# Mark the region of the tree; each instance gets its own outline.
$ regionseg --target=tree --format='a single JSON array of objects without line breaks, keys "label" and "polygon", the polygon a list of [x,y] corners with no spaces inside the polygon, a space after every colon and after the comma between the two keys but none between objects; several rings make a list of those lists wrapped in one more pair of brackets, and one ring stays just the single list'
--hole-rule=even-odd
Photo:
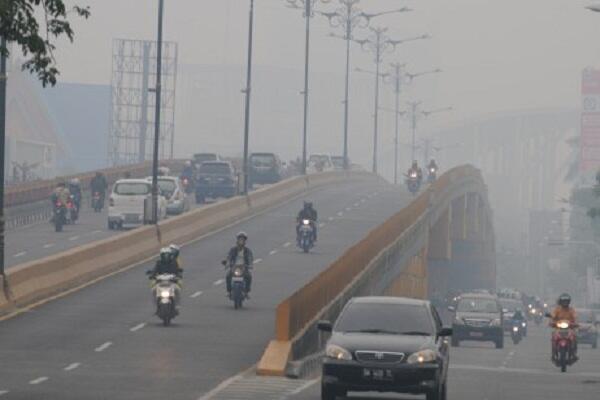
[{"label": "tree", "polygon": [[[55,49],[55,41],[62,37],[66,37],[72,42],[74,38],[74,32],[68,20],[70,14],[87,19],[90,15],[89,7],[74,6],[68,9],[63,0],[0,0],[0,35],[9,42],[17,44],[26,58],[21,68],[37,75],[43,86],[56,84],[59,73],[53,53]],[[10,51],[5,47],[0,47],[0,52],[7,57]]]}]

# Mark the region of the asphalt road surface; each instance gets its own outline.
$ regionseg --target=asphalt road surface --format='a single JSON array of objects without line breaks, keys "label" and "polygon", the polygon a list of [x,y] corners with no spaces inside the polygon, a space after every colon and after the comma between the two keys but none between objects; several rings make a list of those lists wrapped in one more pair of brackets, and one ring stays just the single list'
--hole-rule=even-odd
[{"label": "asphalt road surface", "polygon": [[[587,345],[580,345],[579,352],[580,360],[564,374],[550,362],[550,329],[543,327],[530,327],[529,336],[515,347],[508,337],[503,350],[496,350],[492,344],[473,342],[461,342],[461,347],[451,349],[451,359],[448,392],[448,400],[565,400],[569,399],[586,400],[600,400],[600,350],[593,350]],[[303,389],[299,383],[300,389],[294,389],[298,393],[282,396],[286,400],[313,400],[320,399],[320,380],[316,379],[311,381],[305,381]],[[349,399],[415,399],[424,397],[371,393],[350,393]],[[248,399],[260,397],[247,396]]]},{"label": "asphalt road surface", "polygon": [[[181,315],[175,319],[173,326],[165,328],[155,316],[148,282],[144,273],[151,265],[141,265],[0,323],[0,399],[80,400],[85,399],[197,399],[231,376],[252,366],[257,362],[274,331],[274,310],[278,303],[325,268],[349,247],[411,200],[404,192],[387,184],[364,182],[334,186],[311,194],[308,198],[314,202],[319,212],[319,243],[312,253],[304,254],[295,247],[295,216],[304,199],[298,199],[184,247],[181,256],[185,270]],[[251,299],[243,310],[235,311],[224,295],[224,273],[220,263],[239,229],[246,231],[255,256],[254,284]]]}]

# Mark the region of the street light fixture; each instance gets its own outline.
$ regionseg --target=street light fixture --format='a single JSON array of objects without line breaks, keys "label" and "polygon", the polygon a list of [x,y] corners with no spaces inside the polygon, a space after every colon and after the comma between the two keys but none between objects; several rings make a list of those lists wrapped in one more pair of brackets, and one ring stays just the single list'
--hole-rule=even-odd
[{"label": "street light fixture", "polygon": [[416,147],[416,134],[417,124],[420,117],[428,117],[433,114],[452,110],[452,107],[447,107],[431,110],[423,111],[425,110],[419,110],[419,106],[421,105],[421,101],[415,101],[411,102],[408,102],[412,133],[412,161],[416,161],[415,155]]},{"label": "street light fixture", "polygon": [[310,20],[314,15],[314,7],[317,2],[329,3],[332,0],[287,0],[289,7],[304,10],[303,14],[306,21],[305,54],[305,70],[304,89],[303,93],[304,97],[303,133],[302,158],[301,174],[306,176],[307,164],[307,141],[309,94],[309,66],[310,44]]},{"label": "street light fixture", "polygon": [[379,93],[379,85],[380,67],[383,60],[383,55],[387,52],[393,52],[398,45],[412,41],[431,38],[426,34],[410,38],[400,39],[392,39],[387,34],[388,28],[379,27],[371,28],[371,36],[361,39],[354,39],[352,40],[360,44],[362,48],[375,54],[375,63],[376,67],[375,78],[374,130],[373,137],[373,165],[372,169],[373,173],[377,173],[378,127]]},{"label": "street light fixture", "polygon": [[341,5],[337,10],[330,12],[319,12],[319,14],[325,17],[329,20],[329,24],[334,28],[340,28],[344,31],[343,35],[330,34],[330,36],[340,38],[346,41],[346,59],[345,82],[344,113],[344,142],[343,147],[344,169],[349,169],[348,158],[348,138],[349,116],[349,87],[350,65],[350,42],[354,39],[353,34],[356,28],[366,29],[369,25],[372,19],[383,15],[413,11],[407,7],[386,11],[374,13],[367,13],[356,7],[360,0],[339,0]]}]

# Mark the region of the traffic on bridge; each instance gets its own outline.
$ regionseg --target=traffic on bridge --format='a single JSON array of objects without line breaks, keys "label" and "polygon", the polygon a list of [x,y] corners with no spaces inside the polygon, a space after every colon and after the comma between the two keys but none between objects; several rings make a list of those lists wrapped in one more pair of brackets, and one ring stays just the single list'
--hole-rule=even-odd
[{"label": "traffic on bridge", "polygon": [[600,35],[600,1],[568,4],[560,0],[509,1],[484,5],[470,0],[406,2],[391,0],[128,0],[6,0],[0,8],[0,400],[246,400],[424,399],[429,400],[598,400],[600,391],[600,84],[600,56],[588,38]]}]

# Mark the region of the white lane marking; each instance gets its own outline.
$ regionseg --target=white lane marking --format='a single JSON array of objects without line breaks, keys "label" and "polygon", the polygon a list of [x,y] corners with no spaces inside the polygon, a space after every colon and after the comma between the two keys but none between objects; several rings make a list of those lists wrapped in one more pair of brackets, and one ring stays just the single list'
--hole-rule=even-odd
[{"label": "white lane marking", "polygon": [[332,217],[328,217],[328,221],[332,221],[335,219]]},{"label": "white lane marking", "polygon": [[0,396],[10,393],[9,392],[8,390],[0,390]]},{"label": "white lane marking", "polygon": [[346,207],[345,210],[345,211],[349,211],[352,209],[350,207]]},{"label": "white lane marking", "polygon": [[253,264],[258,264],[262,262],[264,260],[260,258],[257,258],[259,259],[254,260]]},{"label": "white lane marking", "polygon": [[277,250],[273,250],[269,252],[269,255],[273,255],[277,253]]},{"label": "white lane marking", "polygon": [[27,252],[25,251],[21,251],[23,252],[20,252],[16,254],[15,254],[12,256],[16,258],[21,257],[27,254]]},{"label": "white lane marking", "polygon": [[287,242],[283,244],[283,247],[286,248],[290,246],[291,244],[291,242]]},{"label": "white lane marking", "polygon": [[290,393],[291,396],[293,396],[297,395],[311,387],[317,383],[321,381],[321,378],[317,378],[307,382],[301,386],[291,392]]},{"label": "white lane marking", "polygon": [[135,332],[145,327],[146,325],[146,323],[141,323],[131,328],[130,329],[131,332]]},{"label": "white lane marking", "polygon": [[103,344],[96,348],[95,347],[95,352],[101,352],[105,350],[112,345],[112,341],[111,343],[110,341]]},{"label": "white lane marking", "polygon": [[320,223],[319,226],[321,228],[325,226],[325,223]]},{"label": "white lane marking", "polygon": [[55,244],[51,243],[43,245],[44,250],[45,249],[53,247]]},{"label": "white lane marking", "polygon": [[363,197],[360,201],[362,202],[360,203],[365,203],[366,201],[365,197],[364,199]]},{"label": "white lane marking", "polygon": [[79,237],[78,235],[75,236],[73,236],[69,238],[69,241],[74,241],[80,238]]},{"label": "white lane marking", "polygon": [[338,216],[342,216],[343,215],[343,211],[342,213],[341,211],[337,213]]},{"label": "white lane marking", "polygon": [[101,230],[95,230],[91,232],[89,233],[91,234],[98,234],[104,232]]},{"label": "white lane marking", "polygon": [[353,206],[355,207],[358,207],[359,205],[359,203],[357,202],[356,203],[355,202]]},{"label": "white lane marking", "polygon": [[191,295],[190,294],[190,298],[195,298],[201,295],[202,295],[203,292],[202,291],[198,291],[196,292]]},{"label": "white lane marking", "polygon": [[43,376],[30,381],[29,384],[33,385],[37,385],[44,382],[48,380],[49,378],[45,376]]},{"label": "white lane marking", "polygon": [[215,286],[218,286],[222,284],[225,281],[222,279],[220,279],[216,281],[212,284]]},{"label": "white lane marking", "polygon": [[[509,372],[523,374],[539,375],[560,376],[566,376],[558,370],[554,371],[549,371],[538,369],[512,368],[493,367],[489,367],[481,365],[468,365],[454,364],[450,366],[451,369],[460,370],[485,371],[492,372],[496,372],[500,371],[505,372]],[[573,373],[570,372],[567,376],[574,376],[595,378],[600,379],[600,374],[587,372]]]},{"label": "white lane marking", "polygon": [[71,371],[77,368],[82,364],[79,363],[73,363],[64,368],[64,371]]}]

